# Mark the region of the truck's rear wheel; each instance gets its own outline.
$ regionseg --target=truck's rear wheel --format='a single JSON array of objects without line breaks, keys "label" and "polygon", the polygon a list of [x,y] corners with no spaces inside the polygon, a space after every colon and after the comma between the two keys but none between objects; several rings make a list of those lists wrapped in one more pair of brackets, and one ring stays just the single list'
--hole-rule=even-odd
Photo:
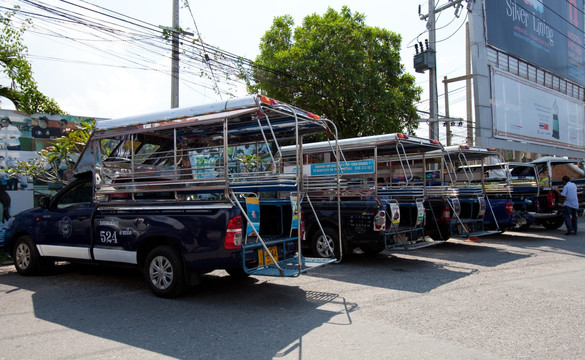
[{"label": "truck's rear wheel", "polygon": [[185,280],[183,266],[178,253],[172,248],[168,246],[159,246],[150,251],[146,262],[144,271],[146,280],[152,292],[157,296],[167,298],[175,297],[183,293],[185,289]]},{"label": "truck's rear wheel", "polygon": [[22,236],[16,241],[12,255],[17,272],[23,275],[38,275],[40,272],[40,256],[30,236]]},{"label": "truck's rear wheel", "polygon": [[439,224],[436,229],[431,230],[428,235],[432,238],[430,239],[437,241],[445,241],[449,240],[452,234],[450,228],[449,224]]},{"label": "truck's rear wheel", "polygon": [[382,252],[385,248],[384,244],[378,244],[374,245],[360,245],[360,248],[366,256],[375,256]]},{"label": "truck's rear wheel", "polygon": [[558,218],[548,219],[542,220],[542,225],[547,229],[548,229],[552,230],[557,229],[563,225],[564,223],[564,218],[562,217],[556,217]]},{"label": "truck's rear wheel", "polygon": [[338,232],[334,229],[330,227],[325,227],[322,232],[319,230],[316,231],[312,238],[312,252],[314,256],[322,258],[329,258],[333,256],[333,254],[338,255],[339,251],[339,247]]}]

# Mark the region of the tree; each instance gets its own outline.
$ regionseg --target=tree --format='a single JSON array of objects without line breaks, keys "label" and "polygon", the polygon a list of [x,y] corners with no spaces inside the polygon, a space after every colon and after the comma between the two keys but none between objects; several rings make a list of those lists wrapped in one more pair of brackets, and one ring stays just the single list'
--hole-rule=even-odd
[{"label": "tree", "polygon": [[65,114],[58,105],[55,100],[46,96],[39,91],[35,80],[34,80],[31,66],[27,59],[28,49],[23,43],[23,35],[27,28],[31,25],[31,21],[26,21],[18,28],[13,26],[12,21],[13,12],[7,10],[4,15],[0,15],[0,23],[2,27],[0,34],[0,67],[11,83],[7,85],[0,84],[0,96],[9,99],[14,105],[17,110],[30,114],[36,113]]},{"label": "tree", "polygon": [[347,137],[407,131],[411,132],[417,127],[415,101],[419,100],[422,89],[416,86],[414,76],[404,72],[399,53],[401,41],[401,36],[382,28],[366,26],[364,14],[351,12],[345,5],[338,14],[332,7],[322,16],[315,14],[305,17],[302,26],[293,29],[294,21],[290,15],[276,17],[271,27],[262,38],[252,77],[247,79],[249,91],[265,93],[275,98],[324,115],[336,123],[341,137]]}]

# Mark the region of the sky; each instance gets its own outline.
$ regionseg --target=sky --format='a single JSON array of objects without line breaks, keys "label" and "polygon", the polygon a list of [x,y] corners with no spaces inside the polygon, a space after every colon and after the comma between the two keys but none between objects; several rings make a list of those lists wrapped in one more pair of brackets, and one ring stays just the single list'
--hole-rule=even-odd
[{"label": "sky", "polygon": [[[163,56],[153,56],[147,69],[127,62],[126,58],[136,51],[127,41],[94,41],[88,28],[79,33],[78,28],[53,22],[48,25],[42,18],[33,18],[34,28],[26,32],[25,40],[36,81],[44,94],[55,99],[64,110],[73,115],[103,118],[119,117],[167,109],[171,107],[170,92],[170,59]],[[426,21],[420,20],[418,12],[419,3],[423,14],[428,14],[428,1],[380,0],[309,0],[258,2],[233,1],[199,2],[189,0],[191,12],[183,7],[180,12],[181,28],[200,35],[205,42],[228,52],[253,60],[258,55],[260,39],[272,24],[274,17],[289,14],[295,21],[295,25],[300,26],[304,17],[314,13],[323,15],[329,6],[339,12],[344,4],[354,12],[365,14],[365,24],[387,29],[402,36],[401,56],[405,71],[416,76],[416,83],[425,89],[418,110],[429,111],[428,93],[429,73],[417,74],[413,68],[414,44],[427,38]],[[466,8],[457,19],[453,7],[437,14],[437,71],[440,115],[444,113],[443,85],[441,81],[446,76],[450,78],[465,75],[465,34]],[[172,26],[172,0],[94,0],[82,1],[70,0],[78,5],[89,6],[93,4],[150,24]],[[189,81],[180,81],[180,107],[223,100],[221,96],[214,92],[212,82],[203,79],[194,81],[192,74]],[[451,83],[449,93],[451,117],[465,117],[465,96],[464,83]],[[4,0],[1,11],[18,4],[22,10],[40,14],[44,12],[22,0]],[[70,8],[77,12],[85,12],[63,0],[32,0],[49,7]],[[416,135],[428,137],[428,127],[423,123]],[[231,90],[244,95],[243,87],[237,86]],[[448,0],[436,0],[437,7],[447,4]],[[8,101],[2,101],[1,108],[12,108]],[[464,136],[464,128],[460,128],[461,140]],[[444,138],[444,127],[439,129]],[[146,52],[138,56],[148,57]]]}]

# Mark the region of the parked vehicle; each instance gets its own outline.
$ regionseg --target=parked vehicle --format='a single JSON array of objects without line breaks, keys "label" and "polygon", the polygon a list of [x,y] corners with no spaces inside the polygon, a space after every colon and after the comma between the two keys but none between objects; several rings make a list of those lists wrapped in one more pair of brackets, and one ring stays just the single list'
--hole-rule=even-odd
[{"label": "parked vehicle", "polygon": [[[471,182],[481,184],[484,195],[486,199],[486,210],[483,221],[485,229],[501,231],[502,232],[514,226],[514,214],[513,201],[507,162],[484,163],[483,160],[480,164],[476,164],[460,167],[457,170],[458,178],[466,178]],[[485,155],[497,159],[497,154]]]},{"label": "parked vehicle", "polygon": [[481,165],[486,157],[498,155],[493,149],[473,147],[466,145],[447,146],[443,150],[426,153],[428,158],[434,158],[440,161],[440,165],[442,177],[441,184],[447,183],[457,189],[457,198],[447,201],[453,210],[453,215],[449,223],[448,235],[462,238],[477,237],[499,233],[500,229],[492,230],[485,229],[484,218],[488,206],[481,177],[477,180],[464,170],[457,173],[457,169],[468,169],[470,164],[477,161]]},{"label": "parked vehicle", "polygon": [[556,188],[562,188],[562,175],[568,175],[577,186],[580,206],[579,213],[582,213],[585,203],[585,178],[582,162],[571,159],[556,157],[543,157],[529,163],[513,163],[509,164],[516,217],[516,224],[519,229],[526,230],[532,225],[541,225],[549,229],[556,229],[564,224],[564,213],[561,200]]},{"label": "parked vehicle", "polygon": [[[424,163],[416,167],[410,163],[409,158],[442,147],[438,141],[426,139],[396,133],[338,140],[337,147],[332,142],[326,141],[303,144],[304,163],[304,189],[307,195],[305,200],[318,216],[314,217],[309,213],[305,213],[306,243],[312,249],[314,256],[329,257],[333,253],[338,255],[351,252],[358,247],[367,254],[376,254],[385,249],[398,250],[408,250],[435,244],[424,237],[425,212]],[[341,203],[339,209],[336,202],[331,201],[328,189],[335,187],[330,178],[336,172],[335,163],[331,160],[339,159],[340,188]],[[342,249],[334,247],[339,238],[337,228],[340,228]],[[283,154],[294,151],[293,147],[284,147]]]},{"label": "parked vehicle", "polygon": [[304,257],[301,250],[302,228],[301,190],[298,172],[280,173],[282,157],[279,143],[288,142],[300,150],[304,136],[327,131],[328,121],[305,111],[263,96],[254,96],[205,105],[125,118],[99,121],[75,169],[77,179],[50,199],[44,199],[41,207],[20,213],[13,218],[6,233],[6,249],[15,261],[16,270],[23,275],[37,274],[54,265],[57,260],[131,265],[143,270],[146,282],[154,294],[163,297],[178,296],[189,285],[197,285],[200,274],[222,268],[232,275],[296,276],[312,268],[335,261],[334,257],[328,259]]}]

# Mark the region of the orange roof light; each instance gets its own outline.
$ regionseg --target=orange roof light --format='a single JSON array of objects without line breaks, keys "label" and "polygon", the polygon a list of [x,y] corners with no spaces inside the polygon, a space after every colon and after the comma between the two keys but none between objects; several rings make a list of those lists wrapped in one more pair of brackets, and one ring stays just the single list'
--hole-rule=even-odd
[{"label": "orange roof light", "polygon": [[402,133],[398,133],[396,134],[398,138],[404,139],[408,139],[408,136]]},{"label": "orange roof light", "polygon": [[260,96],[260,100],[264,103],[272,105],[275,105],[279,103],[275,100],[266,96]]},{"label": "orange roof light", "polygon": [[311,118],[314,119],[318,120],[319,118],[320,120],[320,116],[312,113],[311,112],[307,112],[306,115]]},{"label": "orange roof light", "polygon": [[469,149],[471,148],[467,145],[460,145],[460,149]]}]

